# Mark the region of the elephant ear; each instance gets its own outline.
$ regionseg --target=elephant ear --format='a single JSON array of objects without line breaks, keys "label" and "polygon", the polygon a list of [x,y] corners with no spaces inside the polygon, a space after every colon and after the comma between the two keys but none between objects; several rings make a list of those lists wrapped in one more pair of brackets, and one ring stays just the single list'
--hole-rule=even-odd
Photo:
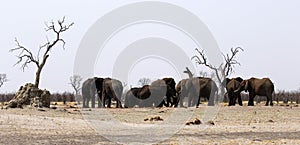
[{"label": "elephant ear", "polygon": [[238,82],[242,82],[244,80],[240,77],[238,77],[234,79],[238,81]]}]

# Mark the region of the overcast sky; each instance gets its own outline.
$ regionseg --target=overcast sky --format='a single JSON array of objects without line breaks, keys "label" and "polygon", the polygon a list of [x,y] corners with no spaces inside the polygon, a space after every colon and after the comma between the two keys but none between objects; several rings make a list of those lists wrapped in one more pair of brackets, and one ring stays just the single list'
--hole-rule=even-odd
[{"label": "overcast sky", "polygon": [[[245,51],[238,54],[237,58],[242,65],[235,68],[235,72],[230,76],[240,76],[244,78],[254,77],[270,77],[277,89],[294,90],[299,89],[300,83],[300,70],[298,66],[300,59],[299,55],[300,49],[300,1],[296,0],[251,0],[246,1],[232,0],[221,1],[211,0],[191,0],[187,2],[180,0],[163,0],[163,2],[167,2],[181,7],[196,15],[207,26],[217,42],[220,49],[223,53],[227,53],[233,47],[241,46]],[[13,67],[17,60],[15,54],[8,51],[15,47],[14,38],[17,37],[20,42],[35,52],[40,44],[44,43],[46,38],[46,34],[44,30],[44,22],[59,19],[66,15],[66,22],[73,22],[76,24],[70,30],[63,35],[66,42],[67,42],[65,51],[60,47],[54,48],[43,71],[40,86],[42,88],[46,88],[53,92],[73,91],[68,83],[70,77],[73,73],[74,59],[81,40],[90,27],[102,16],[119,7],[136,2],[135,0],[100,0],[81,1],[67,0],[63,1],[55,0],[48,1],[30,0],[23,1],[19,0],[9,0],[1,3],[0,8],[1,23],[0,32],[0,53],[1,57],[0,66],[0,73],[6,73],[9,80],[4,86],[0,88],[0,92],[15,92],[19,87],[27,82],[34,82],[35,66],[31,65],[23,72],[18,65]],[[146,24],[134,25],[121,31],[110,40],[98,56],[95,66],[95,70],[94,75],[101,76],[109,76],[113,67],[111,61],[115,60],[119,53],[133,41],[142,38],[149,36],[163,37],[176,43],[184,48],[187,55],[191,57],[195,54],[194,48],[197,47],[188,37],[170,27],[164,25]],[[184,70],[176,70],[171,66],[159,59],[146,59],[134,65],[129,76],[129,80],[128,85],[137,85],[137,80],[142,77],[147,77],[154,79],[164,76],[174,76],[178,81],[179,77],[178,72]],[[47,34],[50,38],[52,34]],[[147,70],[150,67],[152,71]]]}]

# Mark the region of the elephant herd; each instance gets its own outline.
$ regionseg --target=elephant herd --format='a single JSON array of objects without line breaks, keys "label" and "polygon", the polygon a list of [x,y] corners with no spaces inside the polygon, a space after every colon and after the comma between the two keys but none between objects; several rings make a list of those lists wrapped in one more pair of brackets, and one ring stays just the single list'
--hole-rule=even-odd
[{"label": "elephant herd", "polygon": [[260,79],[252,77],[252,78],[245,80],[239,77],[235,78],[231,78],[233,79],[226,78],[226,79],[222,84],[226,86],[226,88],[229,100],[229,106],[235,105],[237,99],[238,99],[238,103],[242,106],[242,101],[240,93],[243,91],[248,92],[249,92],[249,97],[248,106],[254,106],[254,98],[256,95],[261,96],[266,96],[267,100],[265,105],[267,106],[269,105],[273,106],[272,97],[273,92],[274,94],[274,85],[270,79],[268,78],[264,78]]},{"label": "elephant herd", "polygon": [[[123,85],[119,80],[111,78],[105,78],[95,77],[85,80],[82,86],[83,108],[88,108],[91,100],[91,107],[95,108],[96,101],[95,98],[98,98],[98,108],[106,107],[110,108],[111,106],[112,100],[116,101],[116,108],[122,108],[121,98],[125,98],[124,106],[125,108],[140,107],[184,107],[184,98],[188,108],[189,107],[194,106],[198,107],[202,98],[207,100],[209,106],[213,106],[217,102],[220,97],[218,97],[218,88],[216,83],[211,78],[203,77],[196,77],[187,79],[183,79],[176,84],[175,80],[172,78],[164,78],[153,81],[151,84],[132,88],[123,94]],[[229,106],[235,105],[237,99],[240,106],[242,103],[240,92],[244,91],[249,92],[249,99],[248,106],[254,106],[253,100],[256,95],[267,97],[266,105],[273,105],[272,100],[272,94],[274,91],[274,86],[269,78],[261,78],[263,79],[252,78],[245,80],[239,77],[235,78],[226,78],[221,84],[226,87],[227,93],[229,100]]]}]

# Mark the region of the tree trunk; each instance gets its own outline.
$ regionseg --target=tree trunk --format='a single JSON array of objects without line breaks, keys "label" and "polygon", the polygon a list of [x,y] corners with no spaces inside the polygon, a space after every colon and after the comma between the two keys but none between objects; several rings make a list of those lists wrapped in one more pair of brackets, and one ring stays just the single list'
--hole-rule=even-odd
[{"label": "tree trunk", "polygon": [[45,53],[43,59],[42,63],[39,65],[38,65],[36,74],[35,85],[38,89],[39,85],[41,72],[49,56],[47,53]]},{"label": "tree trunk", "polygon": [[38,88],[39,88],[40,77],[42,68],[40,67],[38,67],[38,69],[36,73],[35,83],[35,87]]}]

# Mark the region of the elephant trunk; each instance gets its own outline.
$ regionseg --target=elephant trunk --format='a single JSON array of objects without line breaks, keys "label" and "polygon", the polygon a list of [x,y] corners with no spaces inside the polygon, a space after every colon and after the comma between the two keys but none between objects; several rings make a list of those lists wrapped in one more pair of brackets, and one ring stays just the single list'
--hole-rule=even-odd
[{"label": "elephant trunk", "polygon": [[234,93],[240,93],[242,90],[242,86],[240,85],[235,91],[234,89]]}]

